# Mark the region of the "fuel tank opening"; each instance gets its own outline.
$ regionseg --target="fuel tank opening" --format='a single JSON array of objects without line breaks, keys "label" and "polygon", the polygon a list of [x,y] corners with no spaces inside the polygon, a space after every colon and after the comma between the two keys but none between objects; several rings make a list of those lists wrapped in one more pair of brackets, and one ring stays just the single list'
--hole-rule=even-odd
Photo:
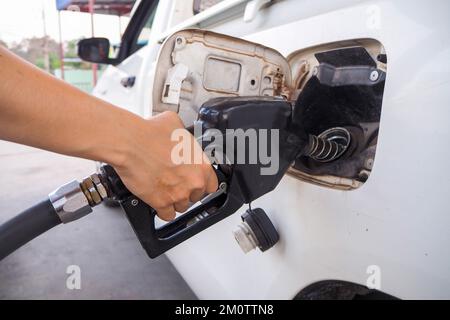
[{"label": "fuel tank opening", "polygon": [[[326,52],[321,47],[308,49],[307,54],[300,52],[297,58],[302,61],[299,65],[309,64],[311,70],[298,90],[293,113],[293,121],[298,128],[302,128],[311,135],[311,149],[309,153],[298,157],[288,173],[302,180],[329,187],[348,190],[359,188],[369,177],[374,161],[378,136],[380,117],[386,74],[386,64],[375,59],[379,54],[384,53],[383,46],[374,40],[366,39],[357,46],[338,48],[339,42],[328,46]],[[320,138],[324,141],[334,141],[333,147],[328,144],[328,149],[321,143]]]}]

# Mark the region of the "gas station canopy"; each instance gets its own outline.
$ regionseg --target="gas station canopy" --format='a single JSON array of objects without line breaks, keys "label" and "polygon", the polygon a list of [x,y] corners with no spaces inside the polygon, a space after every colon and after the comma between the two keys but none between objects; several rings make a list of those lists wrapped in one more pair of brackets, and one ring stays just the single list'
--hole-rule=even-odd
[{"label": "gas station canopy", "polygon": [[84,12],[90,12],[90,2],[94,3],[93,4],[93,10],[95,13],[115,15],[122,16],[130,13],[134,3],[135,3],[135,0],[76,0],[56,0],[56,5],[58,10],[68,10]]}]

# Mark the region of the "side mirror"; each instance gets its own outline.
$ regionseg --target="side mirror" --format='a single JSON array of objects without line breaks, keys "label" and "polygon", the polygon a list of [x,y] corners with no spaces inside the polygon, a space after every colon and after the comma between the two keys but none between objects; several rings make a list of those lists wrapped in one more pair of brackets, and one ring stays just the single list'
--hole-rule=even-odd
[{"label": "side mirror", "polygon": [[78,42],[78,55],[82,60],[95,63],[110,64],[114,62],[114,59],[109,59],[110,43],[107,38],[99,38],[93,37],[95,38],[91,38],[83,39]]}]

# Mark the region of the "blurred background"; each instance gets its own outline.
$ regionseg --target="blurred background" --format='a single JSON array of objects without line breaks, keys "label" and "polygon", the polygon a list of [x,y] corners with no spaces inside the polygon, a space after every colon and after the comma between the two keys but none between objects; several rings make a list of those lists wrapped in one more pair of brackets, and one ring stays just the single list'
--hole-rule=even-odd
[{"label": "blurred background", "polygon": [[0,44],[8,48],[15,53],[38,67],[62,79],[87,92],[91,91],[102,71],[102,66],[94,65],[80,60],[77,55],[77,42],[81,39],[94,36],[109,38],[113,50],[117,47],[129,21],[129,15],[136,0],[117,0],[113,1],[101,0],[78,0],[73,1],[67,0],[16,0],[12,1],[0,0]]}]

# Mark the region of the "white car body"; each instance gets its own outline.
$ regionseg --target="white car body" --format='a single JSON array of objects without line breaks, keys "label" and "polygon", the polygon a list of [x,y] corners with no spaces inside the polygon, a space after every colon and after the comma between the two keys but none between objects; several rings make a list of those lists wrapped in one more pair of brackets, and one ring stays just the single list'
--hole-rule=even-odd
[{"label": "white car body", "polygon": [[[306,183],[286,175],[278,187],[251,205],[265,209],[280,234],[281,242],[266,252],[254,251],[248,254],[242,252],[232,236],[232,229],[240,223],[241,210],[168,252],[169,258],[199,298],[212,299],[291,299],[306,286],[322,280],[342,280],[363,285],[374,284],[381,291],[400,298],[437,299],[450,297],[450,218],[448,200],[450,193],[450,174],[445,168],[450,155],[449,143],[450,139],[450,36],[450,3],[446,1],[383,1],[329,0],[318,1],[296,0],[276,1],[267,6],[251,8],[246,1],[226,0],[195,16],[178,22],[174,13],[180,1],[160,0],[148,45],[129,57],[119,65],[107,68],[94,91],[95,95],[145,117],[152,115],[152,87],[155,65],[162,39],[173,32],[185,28],[195,26],[246,39],[276,49],[285,56],[297,50],[325,43],[360,38],[373,38],[382,43],[388,57],[388,69],[383,101],[377,150],[373,170],[367,182],[361,187],[352,191],[335,190]],[[131,88],[120,86],[120,78],[136,75],[136,85]]]}]

